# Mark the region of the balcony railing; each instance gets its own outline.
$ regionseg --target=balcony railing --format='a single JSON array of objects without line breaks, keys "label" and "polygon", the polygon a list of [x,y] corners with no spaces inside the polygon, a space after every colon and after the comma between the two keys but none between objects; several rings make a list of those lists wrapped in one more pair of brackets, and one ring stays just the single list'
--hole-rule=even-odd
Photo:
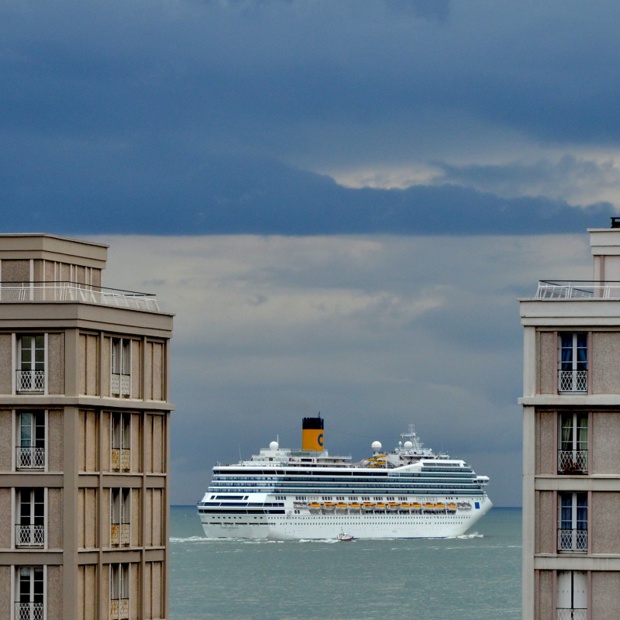
[{"label": "balcony railing", "polygon": [[588,384],[588,370],[558,370],[558,388],[560,392],[587,392]]},{"label": "balcony railing", "polygon": [[588,545],[588,529],[558,529],[558,551],[565,552],[586,552]]},{"label": "balcony railing", "polygon": [[588,450],[558,450],[558,472],[565,474],[583,474],[587,473],[588,465]]},{"label": "balcony railing", "polygon": [[121,374],[111,373],[111,385],[110,387],[112,396],[119,397],[123,397],[128,398],[130,395],[130,388],[131,376],[127,374]]},{"label": "balcony railing", "polygon": [[10,303],[31,302],[61,302],[74,301],[109,306],[146,310],[158,312],[159,308],[156,297],[150,294],[105,288],[68,281],[53,281],[51,282],[0,282],[0,302]]},{"label": "balcony railing", "polygon": [[557,608],[557,620],[587,620],[587,609],[581,609]]},{"label": "balcony railing", "polygon": [[111,471],[130,471],[131,460],[130,459],[130,449],[111,448]]},{"label": "balcony railing", "polygon": [[41,447],[23,446],[16,446],[16,465],[17,469],[43,469],[45,466],[45,448]]},{"label": "balcony railing", "polygon": [[110,599],[110,620],[127,620],[129,617],[129,598],[123,598],[119,599]]},{"label": "balcony railing", "polygon": [[130,523],[111,523],[111,547],[130,546]]},{"label": "balcony railing", "polygon": [[45,388],[45,370],[16,370],[16,388],[18,392],[43,392]]},{"label": "balcony railing", "polygon": [[555,281],[539,281],[536,296],[539,299],[620,299],[620,281],[569,281],[557,280]]},{"label": "balcony railing", "polygon": [[45,540],[45,535],[44,526],[40,525],[16,525],[15,543],[17,547],[40,547],[44,546]]},{"label": "balcony railing", "polygon": [[15,603],[15,620],[44,620],[44,607],[43,603]]}]

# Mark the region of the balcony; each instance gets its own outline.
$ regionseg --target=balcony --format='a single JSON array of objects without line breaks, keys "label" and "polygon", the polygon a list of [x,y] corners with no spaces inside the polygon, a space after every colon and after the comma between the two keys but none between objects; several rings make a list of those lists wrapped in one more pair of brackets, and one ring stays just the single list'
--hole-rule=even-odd
[{"label": "balcony", "polygon": [[45,388],[45,370],[16,370],[16,388],[17,392],[44,392]]},{"label": "balcony", "polygon": [[117,547],[124,546],[126,547],[130,546],[130,523],[111,523],[111,538],[110,547]]},{"label": "balcony", "polygon": [[126,472],[130,471],[131,460],[130,455],[130,450],[121,448],[111,448],[111,470],[117,472],[121,471]]},{"label": "balcony", "polygon": [[121,374],[111,373],[111,385],[110,387],[112,396],[116,397],[125,398],[129,398],[130,394],[130,387],[131,379],[130,375],[125,374]]},{"label": "balcony", "polygon": [[558,529],[558,552],[570,552],[583,553],[587,552],[588,544],[588,529]]},{"label": "balcony", "polygon": [[586,474],[588,467],[588,450],[558,450],[558,473],[563,474]]},{"label": "balcony", "polygon": [[43,525],[15,525],[15,543],[16,547],[43,547],[45,542],[45,533]]},{"label": "balcony", "polygon": [[0,282],[0,303],[63,302],[77,302],[159,312],[159,307],[156,297],[150,294],[106,288],[66,281],[54,281],[52,282]]},{"label": "balcony", "polygon": [[43,603],[15,603],[15,620],[44,620],[44,607]]},{"label": "balcony", "polygon": [[558,390],[561,392],[587,392],[588,386],[588,370],[558,370]]},{"label": "balcony", "polygon": [[129,598],[122,598],[118,599],[110,599],[110,620],[127,620],[129,617]]},{"label": "balcony", "polygon": [[44,469],[45,465],[45,448],[41,447],[21,446],[16,446],[16,469]]},{"label": "balcony", "polygon": [[587,609],[561,608],[557,608],[557,620],[587,620]]},{"label": "balcony", "polygon": [[553,300],[570,299],[620,299],[620,282],[616,281],[539,281],[536,296],[537,299],[549,299]]}]

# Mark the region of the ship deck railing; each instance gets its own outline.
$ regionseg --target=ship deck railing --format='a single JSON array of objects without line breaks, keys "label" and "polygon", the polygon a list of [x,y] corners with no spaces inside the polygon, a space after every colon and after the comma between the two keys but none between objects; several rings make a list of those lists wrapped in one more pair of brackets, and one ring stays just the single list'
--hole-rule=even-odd
[{"label": "ship deck railing", "polygon": [[13,282],[0,282],[0,303],[67,302],[77,302],[159,312],[160,309],[155,295],[147,293],[108,288],[70,281],[57,281],[39,282],[35,281]]}]

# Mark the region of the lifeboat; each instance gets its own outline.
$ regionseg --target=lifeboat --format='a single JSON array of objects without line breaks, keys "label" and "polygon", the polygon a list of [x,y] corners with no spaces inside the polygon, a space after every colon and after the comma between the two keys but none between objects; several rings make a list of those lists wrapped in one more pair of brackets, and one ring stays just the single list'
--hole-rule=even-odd
[{"label": "lifeboat", "polygon": [[468,502],[459,502],[458,505],[458,509],[461,510],[468,511],[472,509],[472,505]]},{"label": "lifeboat", "polygon": [[389,502],[387,506],[389,511],[395,511],[399,509],[401,505],[399,503],[395,502]]},{"label": "lifeboat", "polygon": [[371,502],[364,502],[362,508],[365,511],[370,511],[374,510],[375,506],[375,503]]},{"label": "lifeboat", "polygon": [[410,510],[412,506],[412,504],[405,502],[404,502],[400,504],[399,507],[402,510]]},{"label": "lifeboat", "polygon": [[380,502],[375,505],[375,509],[380,510],[385,510],[386,508],[386,504],[381,502]]},{"label": "lifeboat", "polygon": [[348,506],[346,503],[340,503],[340,502],[336,504],[336,512],[341,513],[346,513]]},{"label": "lifeboat", "polygon": [[436,503],[435,505],[435,509],[438,511],[445,511],[446,506],[445,505],[444,503]]},{"label": "lifeboat", "polygon": [[422,507],[422,506],[419,502],[415,502],[410,504],[411,510],[418,511],[420,511]]},{"label": "lifeboat", "polygon": [[322,506],[323,512],[332,512],[334,511],[336,506],[335,503],[331,502],[325,502]]},{"label": "lifeboat", "polygon": [[349,511],[352,512],[358,513],[360,510],[362,506],[361,505],[359,502],[353,502],[349,504]]},{"label": "lifeboat", "polygon": [[436,506],[435,504],[430,502],[427,502],[423,504],[423,508],[425,512],[435,512],[436,510]]},{"label": "lifeboat", "polygon": [[457,505],[456,503],[449,503],[447,507],[449,511],[454,512],[456,511],[458,506]]},{"label": "lifeboat", "polygon": [[310,502],[309,504],[308,502],[308,507],[311,513],[316,513],[320,511],[322,506],[320,503],[316,502]]}]

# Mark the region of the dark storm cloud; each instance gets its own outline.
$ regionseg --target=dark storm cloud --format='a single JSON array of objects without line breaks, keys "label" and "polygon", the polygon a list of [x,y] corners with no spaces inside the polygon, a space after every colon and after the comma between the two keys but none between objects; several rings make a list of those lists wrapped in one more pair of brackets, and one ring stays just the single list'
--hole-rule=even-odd
[{"label": "dark storm cloud", "polygon": [[[85,170],[82,160],[74,154],[55,153],[57,159],[43,177],[23,171],[19,178],[2,178],[2,200],[8,208],[3,224],[12,231],[42,230],[65,234],[84,234],[94,230],[106,233],[147,234],[233,234],[239,233],[301,235],[371,233],[414,234],[515,234],[582,231],[590,225],[604,226],[614,212],[609,204],[597,204],[577,209],[563,201],[544,198],[500,198],[496,195],[454,185],[412,187],[405,190],[355,189],[341,187],[328,177],[293,169],[277,163],[233,158],[218,158],[191,172],[170,161],[166,167],[157,162],[144,163],[148,156],[133,161],[118,147],[113,169],[103,161],[91,171]],[[98,160],[101,155],[86,148],[85,152]],[[32,213],[28,220],[22,219],[25,209]]]},{"label": "dark storm cloud", "polygon": [[[595,12],[579,2],[513,3],[484,2],[455,3],[429,1],[249,2],[148,1],[94,3],[60,0],[54,3],[23,2],[0,6],[0,78],[5,86],[0,97],[0,200],[13,215],[4,226],[18,230],[37,228],[58,232],[273,232],[297,234],[335,232],[529,232],[579,230],[592,214],[568,207],[562,194],[514,201],[523,191],[499,199],[493,193],[494,168],[480,164],[477,184],[446,171],[451,187],[416,187],[404,192],[346,190],[295,168],[328,170],[330,165],[440,159],[450,165],[450,153],[476,150],[477,123],[493,132],[512,131],[540,143],[616,145],[620,137],[620,121],[615,109],[620,87],[614,76],[620,56],[620,44],[614,28],[620,13],[617,3],[601,3]],[[31,213],[31,222],[19,222],[19,211]],[[609,216],[609,206],[598,206],[593,212]],[[492,155],[476,154],[486,163]],[[597,202],[586,197],[578,204]]]}]

